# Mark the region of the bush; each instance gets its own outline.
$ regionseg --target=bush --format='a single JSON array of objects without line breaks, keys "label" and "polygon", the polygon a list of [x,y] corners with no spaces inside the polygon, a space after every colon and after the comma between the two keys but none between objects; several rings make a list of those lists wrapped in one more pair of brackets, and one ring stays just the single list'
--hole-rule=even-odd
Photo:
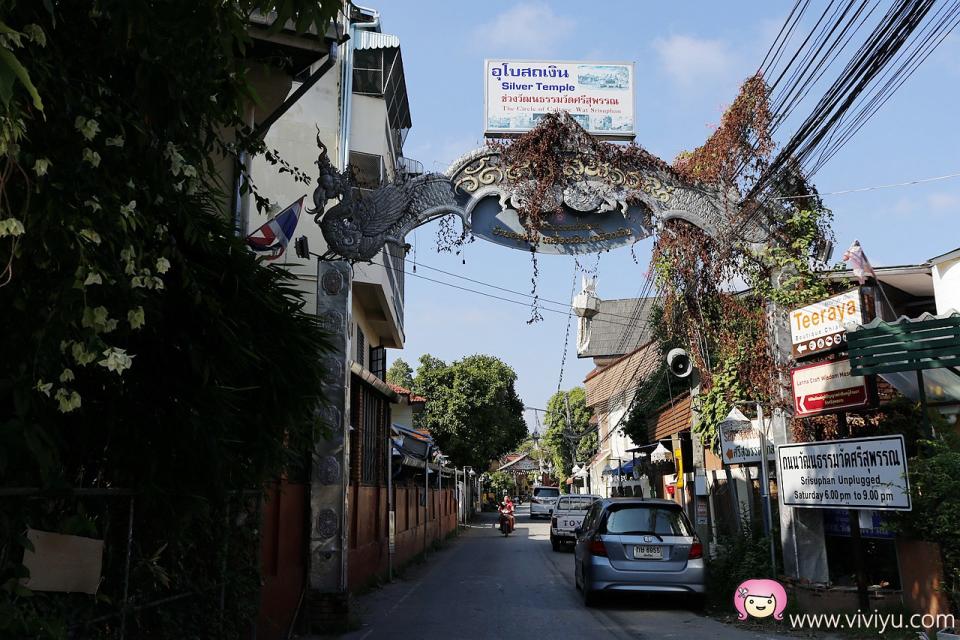
[{"label": "bush", "polygon": [[769,538],[757,533],[748,522],[744,522],[741,528],[741,533],[733,535],[720,537],[718,541],[718,552],[715,557],[708,559],[707,586],[709,606],[729,609],[736,589],[742,582],[749,579],[767,577],[773,575],[770,563]]}]

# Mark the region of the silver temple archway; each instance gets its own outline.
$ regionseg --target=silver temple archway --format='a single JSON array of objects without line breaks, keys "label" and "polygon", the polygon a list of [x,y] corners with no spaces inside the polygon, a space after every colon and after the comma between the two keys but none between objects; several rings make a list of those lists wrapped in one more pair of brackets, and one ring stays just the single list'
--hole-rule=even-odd
[{"label": "silver temple archway", "polygon": [[381,187],[360,197],[348,172],[337,171],[319,140],[318,177],[312,213],[329,247],[317,266],[317,316],[331,336],[332,350],[323,391],[329,402],[320,409],[322,418],[331,428],[331,437],[316,444],[311,475],[310,596],[346,593],[347,506],[350,367],[346,365],[350,351],[351,263],[371,260],[389,243],[403,246],[407,233],[442,216],[457,215],[474,235],[507,247],[556,254],[590,253],[631,244],[652,234],[669,219],[685,219],[714,237],[733,238],[756,249],[764,247],[770,236],[758,223],[740,220],[737,193],[712,186],[685,182],[662,163],[650,162],[641,167],[621,168],[584,149],[592,149],[587,132],[565,115],[567,135],[563,185],[548,190],[544,217],[533,246],[519,220],[518,209],[523,209],[536,185],[535,167],[508,167],[496,147],[483,147],[458,158],[445,173],[424,174]]}]

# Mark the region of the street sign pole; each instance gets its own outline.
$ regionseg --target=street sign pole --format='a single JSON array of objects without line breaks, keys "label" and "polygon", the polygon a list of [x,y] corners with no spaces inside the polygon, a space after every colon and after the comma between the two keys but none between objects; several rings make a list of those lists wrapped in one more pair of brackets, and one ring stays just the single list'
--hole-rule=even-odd
[{"label": "street sign pole", "polygon": [[[858,605],[861,611],[869,612],[869,599],[864,554],[859,517],[860,517],[860,509],[848,509],[848,515],[850,532],[853,549],[853,558],[857,585]],[[837,417],[838,432],[843,439],[850,436],[846,412],[838,412]]]},{"label": "street sign pole", "polygon": [[772,530],[772,507],[770,502],[768,457],[767,450],[767,429],[762,406],[758,401],[757,410],[761,452],[760,459],[761,485],[764,514],[764,531],[769,540],[772,578],[777,576],[777,566],[774,541]]}]

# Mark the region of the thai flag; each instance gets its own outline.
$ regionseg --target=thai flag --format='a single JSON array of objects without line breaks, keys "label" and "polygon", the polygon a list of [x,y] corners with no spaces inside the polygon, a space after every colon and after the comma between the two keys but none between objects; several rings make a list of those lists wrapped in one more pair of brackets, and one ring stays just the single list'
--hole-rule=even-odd
[{"label": "thai flag", "polygon": [[247,244],[254,252],[271,254],[266,260],[275,260],[283,254],[296,229],[305,196],[303,196],[249,235],[246,239]]}]

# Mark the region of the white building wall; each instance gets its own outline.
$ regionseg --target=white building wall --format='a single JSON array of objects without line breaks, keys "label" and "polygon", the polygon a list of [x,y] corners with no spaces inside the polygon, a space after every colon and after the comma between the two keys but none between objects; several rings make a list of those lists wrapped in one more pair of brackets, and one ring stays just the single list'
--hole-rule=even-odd
[{"label": "white building wall", "polygon": [[952,259],[933,264],[932,275],[937,313],[944,314],[952,310],[960,311],[960,256]]},{"label": "white building wall", "polygon": [[[312,209],[312,195],[317,174],[316,162],[319,152],[317,137],[326,145],[328,158],[336,165],[341,142],[339,134],[341,60],[334,66],[271,127],[265,139],[266,148],[278,151],[282,159],[309,175],[312,181],[309,186],[296,181],[290,173],[281,173],[261,156],[252,163],[251,172],[258,192],[282,209],[306,194],[305,205]],[[389,178],[395,174],[392,149],[388,137],[386,106],[383,99],[369,96],[352,95],[352,120],[349,144],[351,150],[383,156]],[[388,340],[366,320],[363,308],[355,298],[353,306],[354,323],[363,329],[368,345],[377,346],[385,343],[403,348],[402,309],[398,295],[394,295],[394,280],[382,265],[387,263],[382,251],[375,259],[376,264],[357,264],[354,269],[354,282],[373,284],[381,289],[392,328]],[[312,312],[316,309],[316,260],[297,258],[291,243],[284,255],[272,263],[286,268],[298,277],[298,285],[305,295],[305,310]],[[327,247],[319,227],[305,210],[302,215],[294,237],[307,236],[311,252],[322,255]],[[247,197],[247,234],[265,223],[270,216],[257,213],[252,198]],[[300,85],[295,82],[290,91],[295,91]]]}]

